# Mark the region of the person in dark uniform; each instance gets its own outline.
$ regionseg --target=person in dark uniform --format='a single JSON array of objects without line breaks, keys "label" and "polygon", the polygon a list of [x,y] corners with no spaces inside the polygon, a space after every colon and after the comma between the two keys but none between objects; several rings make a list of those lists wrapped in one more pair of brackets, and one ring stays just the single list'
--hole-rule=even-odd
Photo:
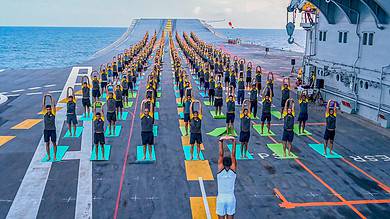
[{"label": "person in dark uniform", "polygon": [[101,95],[100,91],[99,82],[98,78],[95,75],[92,80],[92,93],[93,101],[95,102],[99,100],[97,99],[99,99]]},{"label": "person in dark uniform", "polygon": [[237,84],[236,73],[232,72],[230,74],[230,84],[229,85],[234,87],[235,90],[237,86]]},{"label": "person in dark uniform", "polygon": [[209,96],[209,101],[211,105],[214,105],[215,95],[215,81],[213,76],[210,77],[210,81],[209,94],[208,92]]},{"label": "person in dark uniform", "polygon": [[90,98],[90,89],[87,82],[84,82],[82,88],[82,104],[84,108],[84,114],[86,118],[89,118],[90,112],[91,103]]},{"label": "person in dark uniform", "polygon": [[123,106],[122,89],[120,85],[117,85],[115,91],[115,106],[116,108],[117,118],[121,119],[122,118]]},{"label": "person in dark uniform", "polygon": [[[206,95],[209,91],[210,85],[210,74],[208,70],[206,70],[204,74],[204,79],[205,77],[204,81],[205,79],[204,86],[204,90],[205,88],[204,92]],[[202,69],[200,69],[200,71],[205,71]]]},{"label": "person in dark uniform", "polygon": [[[102,159],[105,160],[105,154],[104,147],[105,143],[104,128],[104,121],[100,112],[96,112],[95,115],[93,123],[94,125],[94,142],[95,146],[96,160],[98,157],[98,151],[99,144],[100,144],[102,151]],[[102,113],[104,113],[103,110]]]},{"label": "person in dark uniform", "polygon": [[220,82],[218,82],[215,94],[215,100],[214,105],[216,109],[216,115],[221,115],[222,113],[223,98],[223,92],[222,83]]},{"label": "person in dark uniform", "polygon": [[252,67],[250,66],[247,67],[246,78],[246,87],[250,88],[252,80]]},{"label": "person in dark uniform", "polygon": [[293,130],[294,122],[294,116],[295,118],[294,111],[294,104],[292,99],[289,99],[286,103],[282,115],[284,119],[284,125],[283,134],[282,138],[283,144],[284,157],[286,157],[286,151],[288,145],[288,155],[291,156],[292,140],[293,142],[294,134]]},{"label": "person in dark uniform", "polygon": [[46,148],[47,155],[48,157],[48,162],[51,158],[50,151],[50,141],[52,142],[54,151],[54,160],[56,160],[57,149],[56,138],[56,131],[55,116],[56,110],[55,112],[55,107],[54,105],[53,110],[51,105],[47,105],[45,106],[46,112],[44,115],[44,140]]},{"label": "person in dark uniform", "polygon": [[256,81],[256,85],[258,92],[259,96],[260,95],[262,87],[261,80],[262,82],[262,70],[260,66],[257,66],[256,71],[255,79]]},{"label": "person in dark uniform", "polygon": [[186,100],[183,105],[184,109],[183,111],[184,117],[185,129],[186,133],[185,136],[189,135],[188,134],[188,127],[190,120],[190,107],[192,103],[191,95],[188,95]]},{"label": "person in dark uniform", "polygon": [[286,102],[290,97],[290,89],[289,84],[285,83],[284,83],[282,87],[282,91],[281,104],[281,113],[283,113],[284,107]]},{"label": "person in dark uniform", "polygon": [[129,80],[126,75],[124,75],[121,82],[122,90],[122,95],[121,93],[123,101],[124,102],[126,106],[128,106],[128,102],[129,88]]},{"label": "person in dark uniform", "polygon": [[228,135],[233,134],[234,134],[234,129],[235,111],[235,101],[233,95],[229,95],[229,96],[226,103],[227,107],[226,120],[226,131]]},{"label": "person in dark uniform", "polygon": [[115,100],[112,92],[110,92],[108,93],[107,106],[107,120],[109,123],[109,135],[115,135],[115,126],[117,118],[116,117],[116,100]]},{"label": "person in dark uniform", "polygon": [[141,116],[141,134],[143,149],[144,156],[143,159],[144,161],[146,158],[146,150],[148,146],[149,157],[152,158],[152,147],[154,144],[154,138],[153,131],[154,119],[150,114],[150,112],[148,108],[146,108],[145,107],[144,112]]},{"label": "person in dark uniform", "polygon": [[100,84],[102,91],[105,90],[108,83],[108,75],[106,71],[106,69],[103,69],[101,73],[101,79]]},{"label": "person in dark uniform", "polygon": [[[336,124],[337,109],[336,102],[331,100],[329,100],[327,104],[326,111],[326,127],[324,135],[325,144],[324,145],[324,154],[326,157],[327,153],[327,149],[329,143],[329,153],[332,155],[333,144],[335,136]],[[331,103],[333,103],[333,106],[331,106]]]},{"label": "person in dark uniform", "polygon": [[180,76],[178,87],[179,87],[179,91],[181,102],[182,103],[183,103],[184,91],[185,90],[184,83],[184,77],[182,76]]},{"label": "person in dark uniform", "polygon": [[248,145],[250,137],[250,124],[251,122],[250,113],[249,109],[245,108],[242,108],[242,111],[240,115],[241,120],[240,129],[240,135],[239,140],[241,143],[241,156],[245,158],[247,157],[248,147]]},{"label": "person in dark uniform", "polygon": [[238,102],[239,105],[243,105],[242,104],[245,98],[245,82],[244,82],[242,77],[240,77],[238,83],[238,90],[237,94]]},{"label": "person in dark uniform", "polygon": [[270,124],[271,122],[271,116],[272,98],[272,92],[271,90],[268,94],[265,88],[263,93],[262,106],[261,125],[261,134],[263,134],[264,128],[264,124],[267,119],[267,122],[268,134],[271,134]]},{"label": "person in dark uniform", "polygon": [[258,98],[257,89],[255,84],[252,84],[252,87],[250,93],[250,101],[251,105],[250,109],[252,113],[254,119],[255,117],[256,119],[257,114],[258,102]]},{"label": "person in dark uniform", "polygon": [[299,125],[299,134],[303,133],[305,130],[306,121],[308,120],[308,98],[305,92],[302,92],[302,93],[298,101],[299,101],[300,108],[300,112],[298,117]]},{"label": "person in dark uniform", "polygon": [[[77,121],[76,110],[76,101],[75,101],[73,96],[68,96],[67,109],[67,121],[68,129],[71,137],[76,135],[76,127],[78,123]],[[73,123],[74,132],[72,132],[71,126],[72,126]]]},{"label": "person in dark uniform", "polygon": [[194,111],[191,119],[190,120],[190,137],[191,153],[191,157],[190,159],[192,160],[194,156],[194,146],[196,143],[197,147],[197,154],[199,159],[200,151],[200,146],[202,143],[202,137],[201,130],[202,122],[200,117],[198,111]]},{"label": "person in dark uniform", "polygon": [[224,75],[225,89],[228,89],[230,82],[230,72],[228,68],[224,67]]}]

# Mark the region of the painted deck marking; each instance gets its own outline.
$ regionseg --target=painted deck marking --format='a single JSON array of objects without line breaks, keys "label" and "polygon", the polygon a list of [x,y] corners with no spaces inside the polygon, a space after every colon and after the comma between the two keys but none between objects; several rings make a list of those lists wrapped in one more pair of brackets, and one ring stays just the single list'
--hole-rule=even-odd
[{"label": "painted deck marking", "polygon": [[207,219],[211,219],[211,217],[209,205],[207,200],[207,196],[205,190],[203,181],[202,177],[200,177],[198,178],[201,191],[202,195],[202,197],[205,209]]},{"label": "painted deck marking", "polygon": [[0,136],[0,146],[1,146],[5,144],[17,136]]},{"label": "painted deck marking", "polygon": [[41,119],[27,119],[18,124],[12,127],[11,129],[29,129],[36,125],[37,124],[43,120]]}]

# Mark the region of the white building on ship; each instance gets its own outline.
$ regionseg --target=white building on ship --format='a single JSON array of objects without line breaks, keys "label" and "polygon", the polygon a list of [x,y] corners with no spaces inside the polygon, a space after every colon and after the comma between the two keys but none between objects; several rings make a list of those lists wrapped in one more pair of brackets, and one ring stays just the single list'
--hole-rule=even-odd
[{"label": "white building on ship", "polygon": [[390,0],[292,0],[288,8],[289,12],[295,11],[302,12],[301,27],[307,30],[306,41],[306,47],[303,64],[306,79],[314,71],[317,79],[324,79],[324,87],[321,91],[325,99],[334,99],[339,102],[342,110],[349,113],[356,113],[386,127],[390,127],[390,27],[389,22]]}]

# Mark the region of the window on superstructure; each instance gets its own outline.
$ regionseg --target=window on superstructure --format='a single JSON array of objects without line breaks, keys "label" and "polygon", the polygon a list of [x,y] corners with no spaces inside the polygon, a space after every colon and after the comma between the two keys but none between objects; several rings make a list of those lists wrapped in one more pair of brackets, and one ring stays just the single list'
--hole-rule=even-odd
[{"label": "window on superstructure", "polygon": [[338,42],[341,43],[347,43],[348,41],[348,32],[339,31],[338,34],[339,32]]},{"label": "window on superstructure", "polygon": [[344,32],[343,35],[343,43],[347,43],[348,33],[349,32]]},{"label": "window on superstructure", "polygon": [[363,33],[363,38],[362,40],[363,42],[362,41],[363,45],[367,45],[368,33]]},{"label": "window on superstructure", "polygon": [[373,45],[374,37],[374,33],[366,32],[364,32],[363,35],[362,43],[363,45],[367,45],[371,46]]},{"label": "window on superstructure", "polygon": [[341,32],[339,32],[339,37],[338,42],[341,43],[342,43],[342,41],[343,33]]},{"label": "window on superstructure", "polygon": [[327,31],[319,31],[319,41],[326,41],[327,37]]},{"label": "window on superstructure", "polygon": [[319,41],[322,41],[323,37],[323,32],[321,31],[319,31]]}]

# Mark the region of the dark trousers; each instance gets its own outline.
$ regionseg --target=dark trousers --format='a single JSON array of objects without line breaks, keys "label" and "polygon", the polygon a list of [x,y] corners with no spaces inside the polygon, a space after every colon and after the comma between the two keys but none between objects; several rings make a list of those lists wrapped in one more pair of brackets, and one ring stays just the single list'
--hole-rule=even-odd
[{"label": "dark trousers", "polygon": [[243,90],[238,90],[237,98],[238,104],[242,104],[244,100],[245,96],[245,91]]},{"label": "dark trousers", "polygon": [[254,117],[256,117],[257,113],[257,107],[258,109],[257,102],[259,101],[255,100],[251,100],[250,103],[251,101],[251,112],[252,112]]}]

